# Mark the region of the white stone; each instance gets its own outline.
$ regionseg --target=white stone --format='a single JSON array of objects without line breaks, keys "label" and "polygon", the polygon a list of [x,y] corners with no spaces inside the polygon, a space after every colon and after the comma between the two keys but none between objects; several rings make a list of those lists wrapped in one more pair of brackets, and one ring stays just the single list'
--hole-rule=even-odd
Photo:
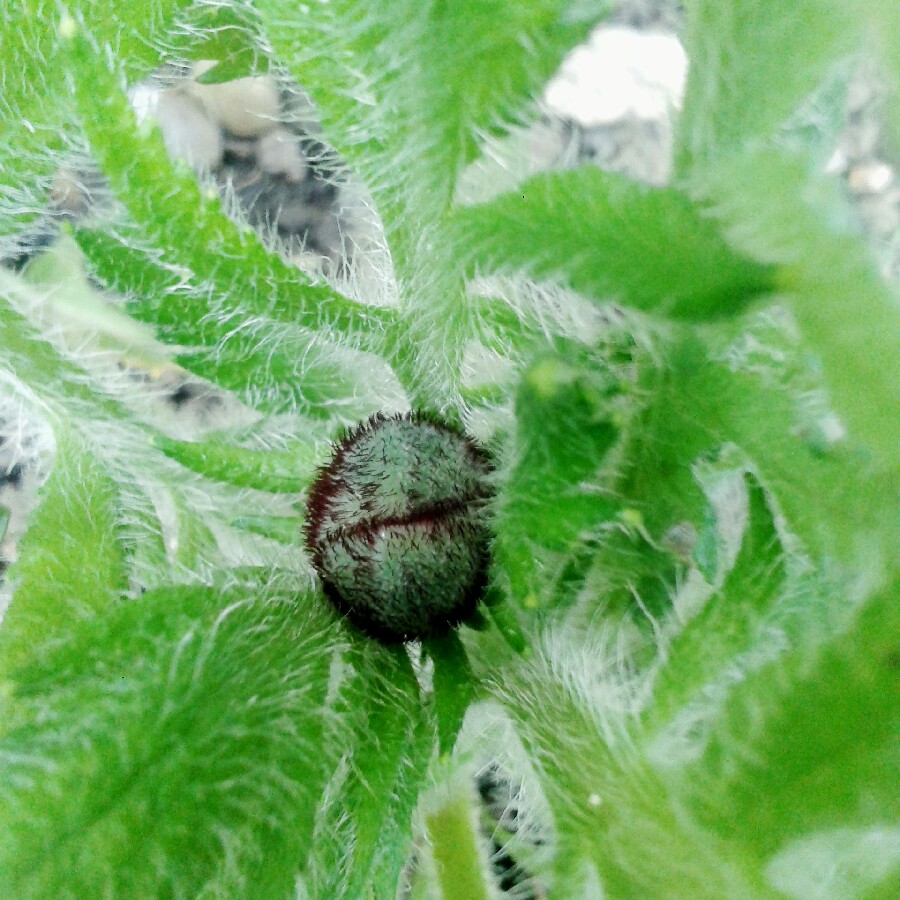
[{"label": "white stone", "polygon": [[[212,117],[219,125],[238,137],[253,138],[259,137],[274,128],[280,119],[281,109],[278,89],[274,79],[267,76],[252,76],[217,84],[200,84],[195,82],[192,86],[192,92],[203,104]],[[201,75],[211,67],[211,63],[203,62],[195,66],[195,76]]]},{"label": "white stone", "polygon": [[195,170],[214,170],[221,164],[223,151],[221,132],[196,99],[180,89],[171,89],[161,93],[156,104],[155,117],[160,128],[167,151],[172,159],[185,159]]},{"label": "white stone", "polygon": [[672,35],[617,27],[602,27],[595,30],[588,42],[576,48],[567,56],[558,72],[546,89],[545,102],[556,114],[588,127],[610,122],[629,116],[641,119],[658,119],[667,116],[671,107],[680,107],[687,70],[686,54],[678,39]]},{"label": "white stone", "polygon": [[282,175],[290,181],[300,182],[305,177],[307,169],[307,161],[300,148],[297,136],[282,127],[278,127],[263,136],[257,144],[257,160],[259,165],[263,170],[276,175]]},{"label": "white stone", "polygon": [[883,162],[875,161],[856,167],[849,172],[848,183],[852,190],[863,193],[878,193],[886,189],[890,184],[893,178],[893,173],[891,167]]}]

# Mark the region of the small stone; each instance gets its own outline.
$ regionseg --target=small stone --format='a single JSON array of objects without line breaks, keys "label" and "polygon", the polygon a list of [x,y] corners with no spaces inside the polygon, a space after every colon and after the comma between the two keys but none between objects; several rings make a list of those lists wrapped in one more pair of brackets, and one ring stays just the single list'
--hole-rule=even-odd
[{"label": "small stone", "polygon": [[[191,87],[191,92],[203,105],[218,125],[237,137],[248,138],[257,138],[276,127],[281,115],[279,92],[275,80],[267,76],[251,76],[216,84],[202,84],[194,82]],[[195,66],[195,75],[199,76],[211,67],[206,61]]]},{"label": "small stone", "polygon": [[231,135],[224,135],[223,140],[224,154],[226,163],[233,162],[244,162],[249,161],[254,162],[256,158],[257,146],[256,139],[238,138]]},{"label": "small stone", "polygon": [[162,92],[156,105],[155,117],[160,128],[168,154],[172,159],[185,159],[196,171],[213,171],[221,165],[223,154],[223,144],[220,130],[207,114],[200,102],[182,90],[173,89]]},{"label": "small stone", "polygon": [[876,161],[854,167],[848,174],[848,184],[851,190],[860,193],[878,193],[884,191],[890,184],[893,178],[893,172],[889,165]]},{"label": "small stone", "polygon": [[281,176],[291,182],[300,182],[306,176],[308,169],[307,161],[300,148],[297,136],[284,128],[277,127],[259,139],[257,150],[257,160],[262,169],[274,175]]}]

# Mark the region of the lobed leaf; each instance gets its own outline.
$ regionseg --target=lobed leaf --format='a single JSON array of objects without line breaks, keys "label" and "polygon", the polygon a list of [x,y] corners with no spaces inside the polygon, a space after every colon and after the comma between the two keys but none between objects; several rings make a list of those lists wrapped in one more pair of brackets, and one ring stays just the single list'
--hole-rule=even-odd
[{"label": "lobed leaf", "polygon": [[[95,230],[79,229],[75,237],[91,268],[109,288],[125,294],[127,310],[138,319],[156,324],[159,336],[172,344],[181,364],[190,371],[236,393],[245,402],[274,413],[303,409],[308,415],[327,420],[337,409],[348,419],[362,418],[380,404],[371,394],[398,393],[396,382],[383,361],[368,353],[361,353],[339,346],[340,341],[282,319],[282,315],[258,313],[238,295],[211,296],[206,288],[198,290],[185,267],[166,262],[161,254],[150,249],[143,240],[134,243],[131,236],[111,236]],[[205,312],[196,320],[195,298],[202,294]]]},{"label": "lobed leaf", "polygon": [[400,0],[375,12],[360,0],[344,0],[304,8],[279,0],[256,0],[264,28],[276,52],[300,82],[313,92],[327,132],[387,207],[380,210],[390,230],[393,218],[407,204],[439,213],[449,205],[457,172],[474,154],[482,134],[498,128],[538,92],[566,54],[608,10],[607,2],[574,3],[549,0],[525,4],[470,0],[454,4]]},{"label": "lobed leaf", "polygon": [[894,586],[870,598],[847,630],[823,644],[798,647],[737,685],[701,759],[684,774],[691,802],[704,823],[749,845],[764,859],[795,835],[822,828],[879,824],[895,819],[897,811],[893,776],[900,760],[895,739],[900,725],[895,699],[899,685],[897,661],[900,620]]},{"label": "lobed leaf", "polygon": [[900,353],[900,299],[879,276],[858,227],[835,183],[810,173],[802,159],[760,150],[724,161],[697,177],[694,189],[720,224],[732,245],[764,262],[777,265],[777,283],[788,296],[805,341],[823,362],[823,379],[830,390],[835,405],[854,437],[867,445],[884,466],[896,465],[900,434],[900,392],[894,372]]},{"label": "lobed leaf", "polygon": [[312,833],[313,811],[339,751],[323,741],[330,664],[336,636],[331,620],[306,598],[271,596],[257,588],[222,591],[204,587],[159,589],[118,607],[112,615],[82,623],[52,652],[13,673],[4,696],[0,746],[0,885],[5,896],[222,896],[258,891],[269,897],[287,893],[304,861]]},{"label": "lobed leaf", "polygon": [[[167,156],[158,129],[139,130],[125,98],[116,81],[116,69],[110,70],[86,37],[76,34],[67,41],[65,59],[80,120],[98,164],[148,244],[155,248],[159,261],[189,272],[196,289],[176,298],[166,295],[160,297],[157,315],[161,323],[204,321],[212,302],[221,297],[239,297],[244,315],[261,315],[314,328],[329,325],[349,339],[370,340],[378,347],[378,332],[386,320],[384,311],[354,303],[323,284],[313,285],[298,269],[291,267],[265,248],[251,229],[241,230],[223,213],[218,198],[203,193],[194,176],[186,167],[175,168]],[[97,105],[99,85],[103,85],[103,104]]]},{"label": "lobed leaf", "polygon": [[480,133],[498,128],[543,85],[563,55],[607,9],[606,2],[568,3],[550,0],[527,4],[472,0],[462,3],[399,1],[374,9],[358,0],[345,0],[302,7],[284,0],[256,0],[263,31],[278,57],[314,97],[326,134],[370,190],[384,228],[405,314],[397,343],[389,348],[389,355],[414,405],[459,406],[459,375],[465,343],[477,335],[477,317],[465,299],[460,269],[445,222],[459,168],[471,157]]},{"label": "lobed leaf", "polygon": [[718,158],[743,149],[756,140],[766,140],[825,77],[835,62],[860,48],[862,14],[856,5],[836,0],[803,0],[775,9],[763,0],[692,0],[686,4],[685,46],[690,63],[676,139],[676,168],[679,174],[698,173]]},{"label": "lobed leaf", "polygon": [[582,535],[615,515],[619,506],[602,491],[602,471],[605,457],[620,435],[612,417],[617,385],[604,365],[590,358],[589,351],[570,348],[537,358],[523,375],[516,396],[517,423],[515,441],[515,458],[498,504],[495,561],[508,582],[515,600],[533,605],[546,600],[544,589],[552,555],[569,552]]},{"label": "lobed leaf", "polygon": [[651,188],[593,167],[541,174],[524,182],[515,193],[506,193],[484,204],[457,209],[453,221],[454,233],[471,273],[524,271],[536,278],[553,278],[598,301],[613,299],[627,305],[667,316],[700,320],[735,314],[745,309],[759,293],[772,289],[772,269],[730,250],[715,224],[682,193],[674,188]]},{"label": "lobed leaf", "polygon": [[435,725],[423,706],[419,686],[404,648],[387,648],[370,641],[360,642],[353,655],[354,673],[340,702],[352,722],[353,738],[347,757],[348,770],[338,795],[330,798],[311,856],[308,876],[314,896],[347,898],[392,896],[397,890],[400,874],[409,854],[412,837],[411,817],[434,749]]},{"label": "lobed leaf", "polygon": [[740,477],[747,504],[747,519],[737,556],[720,585],[699,611],[679,629],[661,652],[662,659],[653,683],[651,705],[643,711],[645,724],[651,731],[668,722],[692,703],[712,703],[715,685],[723,680],[738,680],[743,667],[739,659],[760,641],[766,624],[778,603],[785,599],[787,576],[785,569],[785,550],[781,542],[765,490],[742,465],[734,472]]},{"label": "lobed leaf", "polygon": [[811,374],[782,314],[774,308],[747,323],[728,340],[726,332],[684,333],[660,347],[666,364],[657,371],[649,403],[634,424],[635,445],[630,454],[632,473],[620,489],[626,497],[636,493],[650,533],[657,536],[683,518],[698,525],[706,504],[690,470],[694,461],[729,442],[741,447],[785,517],[787,529],[798,535],[814,558],[852,571],[864,559],[873,585],[887,577],[894,529],[892,514],[878,498],[891,491],[891,474],[847,439],[827,440],[820,435],[818,417],[828,413],[805,407],[815,392],[818,373]]},{"label": "lobed leaf", "polygon": [[601,883],[593,882],[593,893],[625,897],[654,897],[683,896],[713,898],[737,896],[767,898],[777,895],[767,887],[751,853],[687,818],[666,785],[633,748],[628,719],[629,687],[620,648],[609,645],[610,631],[600,626],[593,629],[544,630],[531,657],[499,671],[490,679],[492,693],[505,706],[540,776],[553,814],[557,857],[550,894],[570,889],[593,867]]},{"label": "lobed leaf", "polygon": [[127,585],[125,554],[119,539],[119,499],[115,482],[76,432],[68,430],[58,432],[56,456],[51,474],[41,490],[41,500],[18,547],[18,556],[7,575],[16,584],[11,602],[0,625],[0,670],[6,672],[67,638],[70,629],[100,613],[107,613]]}]

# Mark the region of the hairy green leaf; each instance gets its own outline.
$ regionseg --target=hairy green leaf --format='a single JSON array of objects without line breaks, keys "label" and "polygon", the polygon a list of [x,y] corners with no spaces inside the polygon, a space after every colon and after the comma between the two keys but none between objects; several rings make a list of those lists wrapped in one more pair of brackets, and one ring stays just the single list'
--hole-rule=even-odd
[{"label": "hairy green leaf", "polygon": [[142,77],[160,61],[160,48],[181,13],[192,5],[195,0],[148,0],[144,3],[123,5],[119,0],[76,0],[70,7],[75,16],[71,21],[64,14],[60,21],[59,32],[63,40],[67,40],[70,31],[87,27],[101,47],[109,46],[116,59],[120,60],[128,78]]},{"label": "hairy green leaf", "polygon": [[490,0],[469,0],[463,3],[405,0],[374,8],[357,0],[346,0],[300,7],[284,0],[256,0],[265,35],[278,57],[315,99],[325,132],[370,189],[385,232],[398,282],[401,305],[411,313],[402,320],[401,340],[388,351],[414,404],[458,405],[459,370],[465,342],[475,336],[475,317],[463,297],[461,272],[444,222],[459,169],[472,154],[480,133],[498,129],[539,89],[566,51],[607,10],[606,2],[570,3],[548,0],[537,3],[498,5]]},{"label": "hairy green leaf", "polygon": [[[216,296],[238,296],[245,315],[264,315],[314,327],[326,323],[350,337],[374,339],[384,316],[377,309],[359,305],[323,285],[311,285],[301,272],[267,251],[253,230],[241,230],[224,215],[218,197],[205,194],[187,168],[175,168],[169,160],[157,129],[139,130],[124,95],[117,88],[114,70],[110,72],[85,38],[75,35],[66,44],[66,55],[80,119],[99,165],[132,218],[141,227],[145,240],[163,251],[161,261],[184,268],[203,289],[173,299],[166,296],[159,298],[161,321],[200,321]],[[103,107],[96,104],[98,82],[105,87]]]},{"label": "hairy green leaf", "polygon": [[505,705],[541,778],[552,810],[564,865],[550,889],[571,885],[578,870],[593,866],[598,871],[604,895],[627,897],[687,896],[707,899],[738,896],[766,898],[775,897],[753,865],[753,858],[744,849],[687,819],[661,779],[634,752],[621,707],[628,702],[627,673],[618,671],[620,652],[609,644],[612,634],[601,626],[577,635],[575,628],[547,631],[530,658],[496,673],[491,679],[492,693]]},{"label": "hairy green leaf", "polygon": [[805,341],[824,363],[822,376],[853,435],[871,448],[885,466],[895,464],[900,443],[900,388],[894,373],[900,353],[900,298],[877,274],[870,251],[864,245],[860,230],[835,183],[810,173],[802,160],[765,150],[736,157],[708,170],[696,178],[695,188],[734,246],[764,262],[778,265],[777,283],[788,296]]},{"label": "hairy green leaf", "polygon": [[739,658],[760,641],[767,621],[777,603],[784,600],[786,576],[783,550],[764,489],[742,466],[736,472],[744,489],[747,519],[737,556],[718,589],[663,649],[661,665],[653,685],[653,704],[644,712],[649,728],[665,723],[691,702],[713,702],[717,679],[736,680],[741,669]]},{"label": "hairy green leaf", "polygon": [[322,115],[323,123],[339,147],[389,206],[382,215],[402,212],[394,189],[403,185],[406,203],[439,211],[449,204],[456,175],[462,164],[473,157],[480,135],[500,127],[539,91],[566,53],[609,8],[606,2],[573,3],[554,0],[500,6],[491,0],[469,0],[459,3],[400,1],[375,10],[358,0],[344,0],[302,8],[282,0],[254,0],[274,49],[301,83],[310,87]]},{"label": "hairy green leaf", "polygon": [[3,89],[0,93],[0,151],[3,161],[0,171],[0,235],[6,235],[22,227],[35,217],[43,199],[42,194],[49,184],[68,130],[72,127],[71,110],[64,101],[63,72],[57,61],[57,37],[54,25],[58,20],[58,5],[47,0],[3,4],[0,14],[0,44],[4,49]]},{"label": "hairy green leaf", "polygon": [[393,896],[409,852],[412,835],[411,817],[434,747],[435,727],[421,701],[420,690],[404,648],[388,648],[366,641],[358,645],[353,656],[355,673],[341,701],[352,719],[355,742],[348,755],[348,769],[338,795],[330,798],[310,862],[309,880],[315,897],[355,898]]},{"label": "hairy green leaf", "polygon": [[196,61],[214,61],[215,65],[197,77],[200,84],[216,84],[239,78],[257,74],[259,69],[268,69],[268,63],[257,43],[251,16],[242,4],[204,4],[192,3],[180,19],[174,38],[178,55]]},{"label": "hairy green leaf", "polygon": [[119,607],[114,614],[78,625],[55,651],[15,673],[4,696],[0,733],[0,886],[4,895],[17,897],[78,896],[233,896],[258,891],[267,896],[286,895],[303,863],[312,834],[313,811],[339,751],[323,742],[324,709],[335,632],[328,616],[318,610],[310,597],[272,597],[258,587],[221,592],[203,587],[160,589]]},{"label": "hairy green leaf", "polygon": [[157,435],[154,439],[154,445],[168,456],[197,473],[238,486],[273,492],[298,492],[308,481],[315,468],[315,456],[311,446],[298,441],[290,450],[256,450],[224,444],[220,441],[183,442]]},{"label": "hairy green leaf", "polygon": [[[165,260],[131,235],[114,237],[92,229],[79,229],[75,236],[93,271],[113,290],[126,294],[126,309],[140,320],[156,323],[159,336],[179,349],[178,362],[190,371],[236,393],[246,402],[273,413],[302,409],[311,416],[325,420],[339,410],[347,419],[362,418],[380,404],[370,395],[379,389],[397,393],[397,386],[386,365],[374,356],[337,346],[340,342],[285,320],[286,312],[257,312],[245,305],[240,294],[224,293],[220,299],[211,299],[208,292],[195,286],[188,269]],[[203,314],[194,304],[203,303]]]},{"label": "hairy green leaf", "polygon": [[49,0],[17,0],[0,10],[0,43],[5,49],[3,89],[0,93],[0,121],[2,125],[0,180],[0,235],[22,222],[22,200],[27,198],[24,209],[31,213],[45,200],[43,192],[51,183],[53,173],[62,161],[61,151],[77,144],[76,122],[66,79],[65,59],[60,47],[66,36],[82,28],[85,20],[90,24],[98,43],[117,55],[129,77],[144,76],[159,60],[159,45],[178,14],[191,0],[148,0],[139,4],[124,5],[114,0],[69,3],[69,10]]},{"label": "hairy green leaf", "polygon": [[127,585],[124,552],[118,538],[120,511],[116,486],[100,462],[77,433],[62,430],[57,437],[57,450],[52,472],[41,492],[41,501],[20,544],[17,559],[7,576],[15,582],[14,596],[0,626],[0,669],[7,672],[39,651],[46,652],[48,647],[66,639],[68,632],[83,620],[107,612]]},{"label": "hairy green leaf", "polygon": [[553,558],[570,551],[581,536],[614,516],[618,507],[603,491],[603,461],[619,436],[613,414],[618,385],[611,372],[590,358],[586,351],[570,348],[565,352],[538,357],[524,374],[516,396],[517,425],[514,462],[499,503],[495,558],[518,602],[534,605],[545,601],[544,592]]},{"label": "hairy green leaf", "polygon": [[677,189],[644,187],[622,176],[589,167],[535,176],[522,184],[515,193],[504,194],[484,204],[458,209],[454,218],[454,231],[471,271],[480,273],[525,271],[536,278],[555,278],[596,300],[616,300],[630,306],[681,318],[704,319],[741,312],[760,293],[772,288],[772,269],[733,253],[710,220]]},{"label": "hairy green leaf", "polygon": [[704,166],[722,155],[741,150],[754,141],[770,138],[775,130],[826,75],[836,60],[858,49],[860,42],[860,10],[842,0],[802,0],[776,8],[763,0],[691,0],[686,5],[685,45],[690,64],[684,102],[677,133],[676,165],[682,174],[701,171]]},{"label": "hairy green leaf", "polygon": [[811,647],[799,647],[754,674],[737,686],[704,754],[685,776],[691,798],[703,819],[722,834],[734,835],[764,856],[776,851],[788,837],[810,830],[848,824],[869,825],[891,821],[897,813],[894,775],[900,762],[896,739],[900,725],[896,701],[900,678],[897,662],[900,651],[900,609],[896,601],[896,584],[867,602],[850,628],[827,643]]},{"label": "hairy green leaf", "polygon": [[440,753],[449,755],[452,751],[467,710],[474,697],[475,687],[472,672],[465,649],[457,633],[452,632],[445,637],[431,640],[427,644],[427,651],[434,665],[433,687]]},{"label": "hairy green leaf", "polygon": [[[788,529],[799,535],[815,558],[838,562],[851,570],[864,560],[873,584],[886,579],[895,525],[890,509],[880,500],[891,490],[891,475],[849,440],[830,438],[821,431],[828,426],[828,408],[813,404],[818,375],[810,371],[782,310],[771,309],[734,332],[730,341],[724,333],[695,334],[687,332],[662,348],[665,364],[656,371],[651,398],[634,429],[635,447],[628,456],[635,467],[629,479],[644,500],[639,506],[654,536],[684,518],[697,524],[706,504],[690,470],[694,461],[729,441],[743,449],[785,516]],[[627,484],[620,489],[627,494],[632,491]]]},{"label": "hairy green leaf", "polygon": [[[795,5],[689,0],[685,39],[691,63],[672,188],[649,189],[591,168],[536,176],[517,191],[464,209],[453,206],[458,173],[495,136],[536,112],[532,100],[565,53],[611,5],[603,0],[330,2],[153,0],[147,3],[23,0],[0,11],[6,70],[0,102],[0,253],[4,266],[21,267],[27,244],[44,246],[69,214],[42,207],[56,169],[65,163],[54,192],[98,167],[113,198],[73,232],[92,274],[122,297],[123,311],[85,282],[82,258],[63,241],[16,277],[0,270],[2,414],[44,418],[59,442],[58,461],[11,574],[15,593],[0,634],[0,896],[394,897],[401,882],[415,896],[488,894],[468,786],[446,777],[468,772],[468,752],[493,755],[523,787],[510,799],[525,847],[535,826],[540,853],[511,853],[556,896],[892,897],[893,804],[896,667],[896,523],[898,303],[877,277],[835,185],[816,177],[838,131],[853,55],[867,32],[890,89],[897,67],[886,52],[896,17],[887,0],[800,0]],[[497,450],[492,586],[483,606],[498,622],[423,648],[386,648],[343,630],[330,608],[308,592],[300,510],[282,493],[302,495],[320,442],[341,422],[410,404],[457,418]],[[375,208],[372,238],[389,249],[369,266],[362,245],[344,270],[359,302],[285,264],[258,235],[230,221],[215,190],[200,187],[186,165],[170,162],[155,125],[135,122],[127,91],[161,63],[218,59],[202,82],[265,72],[276,79],[289,117],[313,97],[330,145],[348,162],[347,186]],[[158,411],[146,395],[131,410],[131,380],[114,370],[175,361],[234,394],[251,426],[189,441],[150,438]],[[473,695],[501,701],[541,783],[514,771],[520,750],[483,733],[454,740]],[[226,556],[257,568],[225,571]]]}]

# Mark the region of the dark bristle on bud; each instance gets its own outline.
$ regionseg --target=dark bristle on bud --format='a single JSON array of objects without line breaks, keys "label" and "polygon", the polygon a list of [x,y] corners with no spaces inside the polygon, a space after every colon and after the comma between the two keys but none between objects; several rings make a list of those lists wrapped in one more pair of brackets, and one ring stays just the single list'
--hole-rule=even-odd
[{"label": "dark bristle on bud", "polygon": [[361,631],[387,644],[441,636],[472,614],[485,586],[490,536],[487,522],[491,467],[487,454],[465,433],[432,414],[413,412],[387,416],[379,413],[358,425],[336,444],[330,462],[320,469],[310,491],[306,511],[306,543],[328,599]]}]

